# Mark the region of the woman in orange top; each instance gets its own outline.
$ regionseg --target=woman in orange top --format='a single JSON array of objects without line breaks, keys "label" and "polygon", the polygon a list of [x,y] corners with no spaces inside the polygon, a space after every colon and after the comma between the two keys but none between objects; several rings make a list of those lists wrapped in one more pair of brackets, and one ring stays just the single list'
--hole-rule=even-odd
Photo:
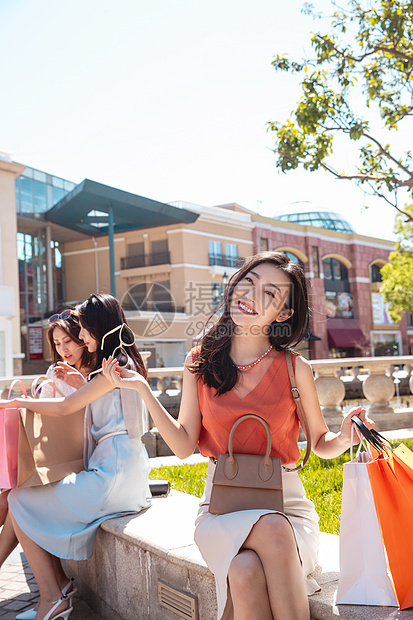
[{"label": "woman in orange top", "polygon": [[[218,454],[227,451],[229,431],[236,419],[247,413],[255,413],[267,420],[272,436],[272,455],[280,456],[283,464],[293,464],[299,459],[298,438],[299,426],[286,363],[285,349],[295,345],[304,338],[308,330],[308,297],[303,269],[283,253],[265,252],[250,258],[231,279],[222,306],[222,316],[204,337],[200,347],[189,354],[185,364],[181,407],[178,421],[174,420],[159,403],[142,377],[116,369],[116,360],[108,359],[103,371],[115,386],[130,387],[138,390],[145,401],[157,427],[173,451],[181,458],[189,456],[198,444],[202,454],[210,458],[205,492],[196,523],[195,539],[216,580],[219,619],[256,620],[309,620],[308,595],[320,589],[310,574],[316,566],[318,541],[318,519],[312,503],[306,497],[297,472],[283,472],[284,513],[268,510],[249,510],[220,515],[209,514],[208,508],[212,477]],[[351,415],[359,415],[371,429],[373,423],[361,408],[354,409],[344,417],[340,432],[329,432],[321,413],[310,364],[299,355],[293,354],[296,379],[307,419],[314,453],[324,458],[336,457],[350,447]],[[249,419],[239,426],[234,437],[234,452],[265,454],[266,432],[259,423]]]}]

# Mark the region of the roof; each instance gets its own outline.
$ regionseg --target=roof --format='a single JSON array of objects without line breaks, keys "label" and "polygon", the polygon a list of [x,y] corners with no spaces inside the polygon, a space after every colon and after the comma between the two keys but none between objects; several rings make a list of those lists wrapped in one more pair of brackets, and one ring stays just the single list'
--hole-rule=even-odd
[{"label": "roof", "polygon": [[353,228],[349,222],[339,214],[331,211],[326,211],[316,210],[314,211],[298,212],[275,215],[273,219],[297,223],[303,225],[308,225],[342,232],[351,233],[355,232]]},{"label": "roof", "polygon": [[86,179],[63,197],[57,204],[44,214],[45,219],[60,225],[90,236],[108,235],[109,231],[109,212],[112,207],[113,216],[114,232],[172,225],[182,223],[193,223],[200,215],[188,210],[150,199]]}]

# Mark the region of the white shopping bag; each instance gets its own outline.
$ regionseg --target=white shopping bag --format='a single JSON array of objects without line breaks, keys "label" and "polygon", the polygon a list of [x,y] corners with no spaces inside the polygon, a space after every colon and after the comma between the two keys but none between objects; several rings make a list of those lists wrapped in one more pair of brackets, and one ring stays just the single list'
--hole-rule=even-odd
[{"label": "white shopping bag", "polygon": [[336,604],[348,604],[398,606],[388,574],[385,554],[366,465],[371,458],[368,452],[360,451],[361,443],[356,458],[343,465],[343,487],[340,532],[340,574],[336,600]]}]

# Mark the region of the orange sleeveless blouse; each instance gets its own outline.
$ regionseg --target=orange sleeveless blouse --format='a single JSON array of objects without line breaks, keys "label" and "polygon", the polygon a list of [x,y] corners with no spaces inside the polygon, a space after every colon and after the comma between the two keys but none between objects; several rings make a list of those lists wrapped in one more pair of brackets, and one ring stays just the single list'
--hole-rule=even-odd
[{"label": "orange sleeveless blouse", "polygon": [[[243,415],[253,413],[265,419],[269,426],[272,440],[271,456],[279,456],[283,464],[295,463],[301,458],[298,446],[299,422],[296,411],[296,407],[292,394],[286,359],[284,351],[279,351],[259,383],[242,400],[232,390],[216,397],[216,389],[207,386],[202,380],[198,378],[198,393],[202,422],[198,444],[200,452],[204,456],[217,458],[219,453],[227,453],[229,432],[236,420]],[[246,420],[238,426],[235,432],[233,445],[235,453],[265,454],[267,442],[265,429],[258,421]],[[198,352],[193,350],[193,362],[198,356]],[[293,352],[293,368],[297,354]]]}]

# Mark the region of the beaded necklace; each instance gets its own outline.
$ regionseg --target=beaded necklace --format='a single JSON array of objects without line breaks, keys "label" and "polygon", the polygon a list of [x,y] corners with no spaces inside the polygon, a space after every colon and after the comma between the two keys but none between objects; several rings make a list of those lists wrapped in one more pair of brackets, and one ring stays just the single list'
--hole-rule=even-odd
[{"label": "beaded necklace", "polygon": [[243,371],[248,370],[255,366],[261,361],[269,354],[273,347],[273,345],[269,345],[271,346],[259,357],[253,362],[249,364],[245,365],[240,365],[234,364],[237,369]]}]

